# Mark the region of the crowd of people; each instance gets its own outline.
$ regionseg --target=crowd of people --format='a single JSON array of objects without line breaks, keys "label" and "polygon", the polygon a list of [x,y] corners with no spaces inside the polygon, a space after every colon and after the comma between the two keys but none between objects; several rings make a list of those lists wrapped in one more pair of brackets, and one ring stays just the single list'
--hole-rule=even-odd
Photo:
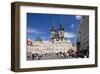
[{"label": "crowd of people", "polygon": [[52,55],[52,54],[56,56],[57,57],[61,57],[62,59],[73,58],[77,58],[77,52],[73,50],[70,50],[66,52],[65,51],[63,52],[61,51],[57,53],[47,53],[43,54],[39,53],[32,53],[30,57],[29,55],[27,58],[31,58],[33,60],[41,60],[41,58],[45,56],[45,57],[48,56]]}]

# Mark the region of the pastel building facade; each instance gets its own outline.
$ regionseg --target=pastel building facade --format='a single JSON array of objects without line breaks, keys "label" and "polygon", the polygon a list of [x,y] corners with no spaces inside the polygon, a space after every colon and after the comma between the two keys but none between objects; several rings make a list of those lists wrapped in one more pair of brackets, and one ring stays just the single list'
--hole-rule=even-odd
[{"label": "pastel building facade", "polygon": [[31,54],[34,53],[44,54],[48,53],[46,54],[53,53],[66,52],[70,49],[76,50],[76,49],[75,45],[74,47],[70,40],[67,39],[66,41],[64,38],[64,29],[63,25],[60,25],[57,31],[53,25],[51,28],[50,34],[51,33],[50,37],[50,41],[39,41],[41,40],[37,41],[39,40],[34,41],[30,41],[33,42],[29,45],[27,45],[27,52]]}]

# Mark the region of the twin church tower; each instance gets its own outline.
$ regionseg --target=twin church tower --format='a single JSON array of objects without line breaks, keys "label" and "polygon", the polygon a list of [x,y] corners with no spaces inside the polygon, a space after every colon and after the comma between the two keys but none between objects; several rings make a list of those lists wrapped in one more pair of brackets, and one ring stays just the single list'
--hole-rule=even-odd
[{"label": "twin church tower", "polygon": [[64,41],[64,27],[61,23],[58,29],[54,28],[56,27],[54,26],[51,27],[51,32],[50,41],[53,43],[57,41]]}]

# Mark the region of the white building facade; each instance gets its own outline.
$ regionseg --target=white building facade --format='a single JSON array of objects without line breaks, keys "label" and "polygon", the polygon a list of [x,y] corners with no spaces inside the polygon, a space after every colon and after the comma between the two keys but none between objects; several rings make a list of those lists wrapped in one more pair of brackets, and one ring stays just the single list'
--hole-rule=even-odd
[{"label": "white building facade", "polygon": [[76,50],[76,47],[73,46],[70,40],[66,40],[68,41],[59,42],[61,41],[53,43],[49,41],[48,42],[46,41],[43,42],[39,41],[34,41],[32,45],[31,46],[27,46],[27,52],[34,53],[46,54],[46,53],[50,54],[48,53],[53,53],[66,52],[70,49]]}]

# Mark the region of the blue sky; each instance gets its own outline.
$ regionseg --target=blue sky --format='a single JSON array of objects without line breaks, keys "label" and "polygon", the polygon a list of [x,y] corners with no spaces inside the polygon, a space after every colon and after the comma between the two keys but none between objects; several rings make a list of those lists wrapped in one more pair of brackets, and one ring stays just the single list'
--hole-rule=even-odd
[{"label": "blue sky", "polygon": [[44,40],[50,40],[50,33],[51,27],[53,24],[56,28],[57,30],[59,28],[60,24],[63,24],[64,28],[64,30],[65,34],[64,32],[65,39],[70,39],[74,45],[75,41],[76,43],[77,33],[78,29],[80,20],[81,20],[81,16],[77,15],[69,15],[55,14],[46,14],[32,13],[27,13],[27,38],[32,39],[30,40],[34,40],[38,37],[40,37]]}]

